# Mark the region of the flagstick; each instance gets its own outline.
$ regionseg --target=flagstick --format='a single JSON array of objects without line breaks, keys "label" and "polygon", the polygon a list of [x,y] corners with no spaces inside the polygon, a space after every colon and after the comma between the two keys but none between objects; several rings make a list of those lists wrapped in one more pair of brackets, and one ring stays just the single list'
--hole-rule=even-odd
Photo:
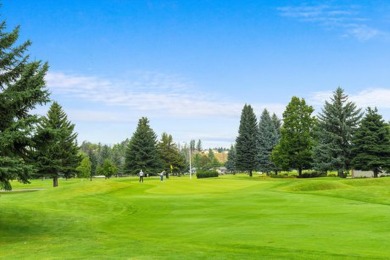
[{"label": "flagstick", "polygon": [[190,146],[189,153],[189,159],[190,173],[190,179],[192,179],[192,174],[191,159],[191,148]]}]

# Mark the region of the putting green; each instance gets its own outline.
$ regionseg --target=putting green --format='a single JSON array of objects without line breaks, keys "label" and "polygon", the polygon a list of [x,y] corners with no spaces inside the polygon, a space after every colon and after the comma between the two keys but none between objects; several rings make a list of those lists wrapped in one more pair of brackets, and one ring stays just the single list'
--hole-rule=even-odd
[{"label": "putting green", "polygon": [[390,259],[390,249],[387,245],[390,234],[390,178],[370,179],[348,179],[328,178],[306,179],[274,179],[256,176],[251,178],[245,175],[236,175],[205,179],[191,179],[187,177],[173,177],[162,182],[157,177],[145,178],[144,184],[133,178],[96,179],[92,181],[76,179],[72,180],[60,180],[60,186],[52,189],[50,180],[35,180],[29,186],[13,182],[14,189],[38,190],[34,192],[0,193],[0,259],[85,259],[89,258],[108,259],[250,259],[277,258],[300,259],[382,259]]}]

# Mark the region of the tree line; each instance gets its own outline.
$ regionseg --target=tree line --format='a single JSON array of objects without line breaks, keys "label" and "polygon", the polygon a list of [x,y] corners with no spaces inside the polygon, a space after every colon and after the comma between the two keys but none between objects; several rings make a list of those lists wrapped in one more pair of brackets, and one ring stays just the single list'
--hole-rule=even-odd
[{"label": "tree line", "polygon": [[303,98],[293,97],[284,112],[282,122],[274,114],[271,118],[268,112],[265,108],[257,124],[257,118],[251,106],[246,104],[242,110],[238,134],[235,143],[230,149],[226,166],[231,171],[247,171],[251,177],[253,171],[278,174],[281,170],[289,171],[293,169],[298,171],[298,176],[302,178],[303,170],[314,170],[317,175],[326,174],[327,171],[337,171],[339,177],[345,177],[352,168],[358,170],[372,171],[375,178],[382,172],[390,169],[390,126],[383,119],[376,108],[368,107],[365,113],[352,102],[348,98],[343,89],[339,87],[334,91],[330,101],[326,101],[318,116],[313,115],[314,109]]},{"label": "tree line", "polygon": [[[0,25],[0,189],[12,189],[10,181],[16,179],[27,184],[31,177],[47,177],[53,179],[53,186],[58,186],[58,178],[89,177],[102,174],[108,177],[121,174],[135,174],[142,169],[145,173],[154,174],[163,171],[167,173],[181,173],[188,170],[190,160],[198,169],[206,169],[221,166],[210,148],[207,155],[203,154],[201,141],[191,140],[189,146],[176,144],[170,134],[163,133],[159,141],[146,116],[141,118],[131,138],[111,147],[99,144],[83,143],[80,148],[77,143],[77,135],[74,131],[74,125],[68,119],[60,104],[50,99],[50,94],[45,85],[44,78],[49,68],[48,64],[41,61],[31,61],[27,52],[31,42],[17,43],[19,36],[19,27],[14,28],[11,32],[6,32],[6,24],[4,20]],[[322,111],[317,117],[312,115],[314,109],[306,103],[304,99],[293,97],[283,114],[283,121],[264,110],[258,123],[252,107],[246,104],[242,111],[237,140],[229,151],[226,167],[233,171],[247,171],[251,177],[254,170],[269,173],[284,170],[297,169],[300,177],[304,169],[313,169],[323,172],[330,170],[337,170],[340,177],[344,177],[351,168],[373,171],[376,178],[382,170],[390,168],[390,150],[389,126],[375,108],[367,108],[365,116],[348,98],[339,87],[330,102],[326,102]],[[52,102],[47,114],[41,117],[33,114],[32,109]]]}]

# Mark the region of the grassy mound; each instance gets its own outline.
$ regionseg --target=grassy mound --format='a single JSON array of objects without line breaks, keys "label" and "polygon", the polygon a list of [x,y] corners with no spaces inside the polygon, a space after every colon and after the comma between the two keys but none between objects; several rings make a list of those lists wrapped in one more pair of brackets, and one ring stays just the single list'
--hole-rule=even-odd
[{"label": "grassy mound", "polygon": [[59,188],[51,188],[51,181],[34,181],[29,186],[13,183],[16,189],[24,188],[43,189],[35,192],[0,194],[0,259],[92,259],[240,259],[277,258],[300,259],[382,259],[390,259],[390,250],[385,243],[390,235],[389,205],[386,198],[390,197],[384,178],[365,187],[354,180],[328,179],[305,180],[260,178],[238,175],[207,179],[200,179],[184,177],[173,177],[160,183],[158,177],[146,178],[144,184],[133,178],[86,180],[75,180],[61,181]]},{"label": "grassy mound", "polygon": [[293,191],[297,192],[302,191],[317,191],[326,190],[343,189],[347,189],[352,187],[347,184],[338,181],[328,180],[306,180],[304,181],[300,181],[293,183],[285,188],[286,191]]}]

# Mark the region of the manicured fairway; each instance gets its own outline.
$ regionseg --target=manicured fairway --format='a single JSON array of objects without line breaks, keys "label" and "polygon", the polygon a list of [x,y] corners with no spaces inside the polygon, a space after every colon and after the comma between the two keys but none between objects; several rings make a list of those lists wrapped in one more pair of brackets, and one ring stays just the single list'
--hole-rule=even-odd
[{"label": "manicured fairway", "polygon": [[85,180],[60,180],[60,188],[50,188],[51,181],[34,181],[29,185],[13,183],[14,189],[42,189],[37,191],[0,193],[0,258],[7,259],[201,259],[253,259],[276,258],[301,259],[390,259],[390,178],[344,180],[335,178],[301,179],[274,179],[259,177],[249,178],[246,174],[209,179],[191,180],[187,177],[173,177],[161,183],[157,178],[146,178],[144,183],[140,184],[133,178]]}]

